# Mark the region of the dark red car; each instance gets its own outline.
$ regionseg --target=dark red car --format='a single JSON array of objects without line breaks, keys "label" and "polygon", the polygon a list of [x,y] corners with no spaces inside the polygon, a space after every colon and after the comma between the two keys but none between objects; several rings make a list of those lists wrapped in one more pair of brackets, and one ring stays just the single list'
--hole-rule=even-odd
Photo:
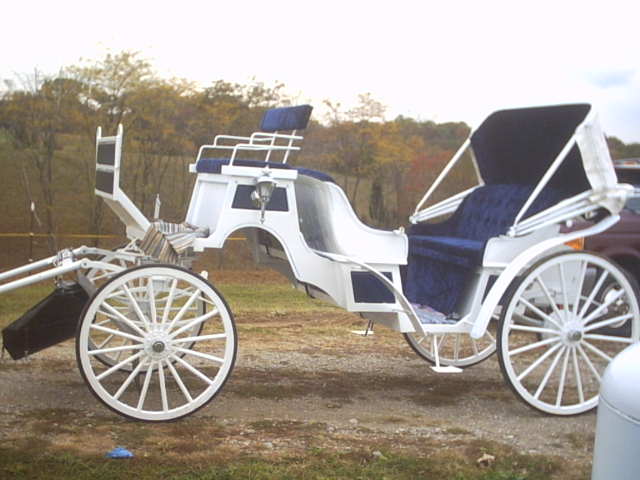
[{"label": "dark red car", "polygon": [[584,248],[588,250],[600,253],[614,260],[636,278],[640,284],[640,159],[626,159],[613,161],[620,182],[635,185],[638,195],[628,200],[624,209],[620,214],[620,221],[603,233],[586,238]]}]

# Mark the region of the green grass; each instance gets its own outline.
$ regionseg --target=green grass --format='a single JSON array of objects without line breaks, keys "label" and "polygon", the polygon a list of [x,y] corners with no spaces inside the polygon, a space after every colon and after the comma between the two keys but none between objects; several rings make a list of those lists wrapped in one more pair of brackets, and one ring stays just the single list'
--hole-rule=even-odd
[{"label": "green grass", "polygon": [[[339,308],[322,301],[312,299],[303,293],[295,289],[291,285],[284,283],[222,283],[214,283],[227,301],[233,313],[249,312],[247,313],[261,312],[267,315],[276,315],[294,312],[310,312],[337,311]],[[14,290],[0,295],[0,328],[6,326],[52,291],[54,287],[52,282],[47,282]]]},{"label": "green grass", "polygon": [[169,461],[160,457],[135,458],[128,460],[111,460],[103,458],[79,456],[69,452],[53,454],[35,450],[0,447],[0,478],[29,479],[68,479],[81,480],[124,479],[135,478],[140,480],[162,478],[181,480],[221,480],[242,479],[265,480],[290,479],[368,479],[411,480],[415,479],[462,480],[543,480],[560,471],[559,463],[540,457],[513,455],[497,461],[497,465],[485,469],[477,467],[474,463],[456,455],[438,454],[423,458],[399,455],[383,452],[382,458],[375,458],[369,452],[357,451],[340,454],[326,452],[321,449],[310,450],[307,455],[275,459],[269,459],[246,456],[233,459],[221,458],[198,464]]},{"label": "green grass", "polygon": [[319,300],[312,299],[302,292],[298,291],[289,284],[283,283],[246,284],[234,283],[221,283],[216,284],[234,312],[262,312],[266,314],[273,314],[295,312],[326,311],[334,311],[339,308]]}]

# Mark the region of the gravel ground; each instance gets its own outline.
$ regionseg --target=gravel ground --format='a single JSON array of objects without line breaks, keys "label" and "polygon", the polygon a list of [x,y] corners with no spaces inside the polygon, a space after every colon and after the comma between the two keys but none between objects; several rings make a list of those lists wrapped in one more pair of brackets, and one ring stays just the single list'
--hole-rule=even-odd
[{"label": "gravel ground", "polygon": [[[401,335],[381,329],[372,337],[363,338],[348,333],[358,318],[348,314],[323,313],[268,316],[242,315],[238,318],[240,352],[234,373],[221,393],[206,407],[187,419],[177,423],[192,427],[216,424],[226,432],[219,440],[228,447],[274,450],[303,449],[320,441],[323,447],[344,448],[345,442],[365,442],[375,449],[376,442],[399,449],[419,449],[421,444],[446,446],[472,441],[492,441],[510,446],[519,453],[560,456],[587,468],[591,461],[596,412],[568,418],[551,417],[535,412],[517,399],[504,383],[495,356],[458,374],[437,374],[411,351]],[[92,432],[107,432],[110,440],[128,439],[136,429],[155,435],[171,437],[175,430],[122,420],[97,402],[84,384],[76,367],[72,341],[33,355],[28,361],[14,362],[6,356],[0,361],[0,441],[5,442],[44,435],[52,445],[75,448],[96,453],[105,451],[108,445]],[[308,435],[309,427],[322,429],[322,436]],[[251,332],[256,325],[275,334]],[[152,445],[139,440],[141,448],[153,449]],[[273,429],[273,425],[290,425],[289,429]],[[313,325],[307,334],[305,324]]]}]

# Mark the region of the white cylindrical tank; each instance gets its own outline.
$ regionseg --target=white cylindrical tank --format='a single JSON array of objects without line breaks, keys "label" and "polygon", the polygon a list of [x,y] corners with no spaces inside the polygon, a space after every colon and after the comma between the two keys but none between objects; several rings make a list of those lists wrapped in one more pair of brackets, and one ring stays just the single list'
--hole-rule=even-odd
[{"label": "white cylindrical tank", "polygon": [[640,478],[640,345],[636,344],[627,348],[614,358],[605,371],[601,384],[597,419],[592,475],[592,480],[636,480]]}]

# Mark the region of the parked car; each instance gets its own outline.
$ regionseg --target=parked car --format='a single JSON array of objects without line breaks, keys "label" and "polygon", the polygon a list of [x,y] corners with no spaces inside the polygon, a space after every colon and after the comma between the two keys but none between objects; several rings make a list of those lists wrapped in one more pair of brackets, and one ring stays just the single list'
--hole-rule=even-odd
[{"label": "parked car", "polygon": [[584,248],[604,255],[614,260],[633,276],[640,284],[640,158],[634,159],[625,159],[613,161],[620,182],[632,184],[636,187],[637,195],[629,199],[620,214],[620,221],[603,233],[586,238],[584,242]]}]

